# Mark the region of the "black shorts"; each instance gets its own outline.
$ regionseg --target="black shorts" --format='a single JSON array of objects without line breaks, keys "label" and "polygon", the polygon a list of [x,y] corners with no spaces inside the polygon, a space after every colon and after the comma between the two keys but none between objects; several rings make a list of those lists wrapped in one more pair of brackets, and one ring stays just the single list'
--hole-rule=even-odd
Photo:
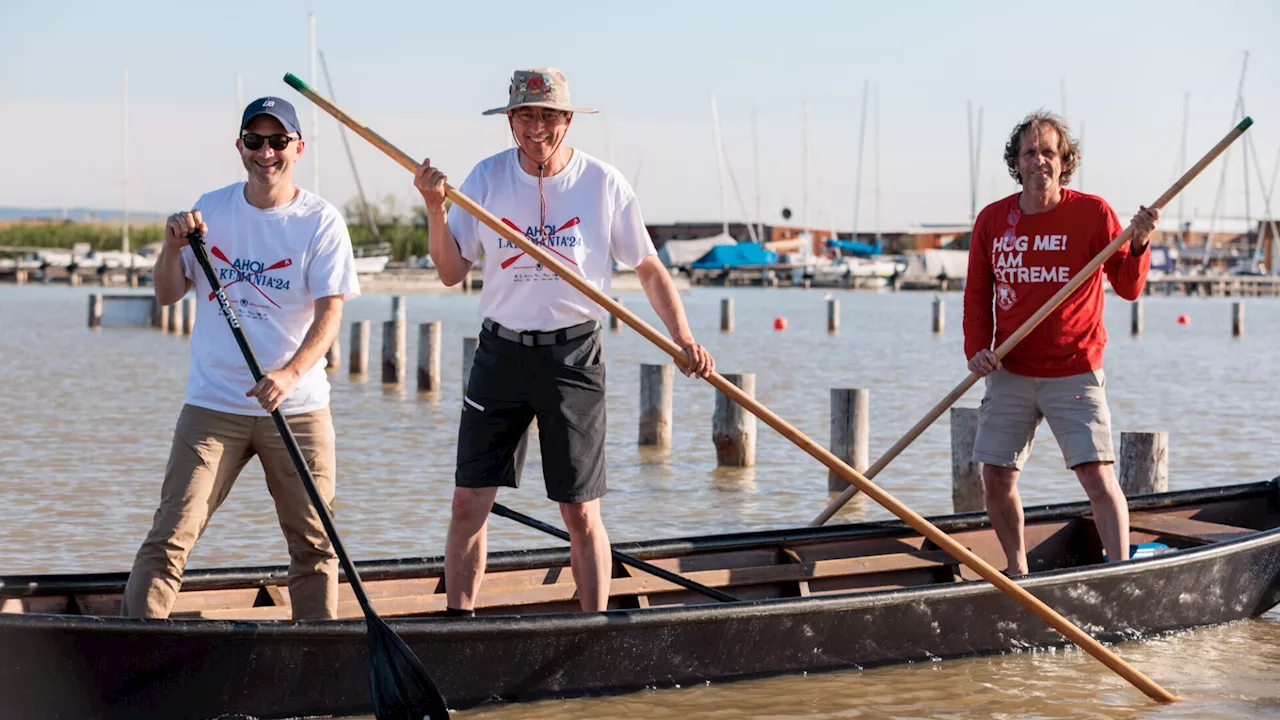
[{"label": "black shorts", "polygon": [[607,492],[605,474],[606,398],[600,327],[596,323],[594,332],[557,344],[533,347],[502,338],[487,328],[481,332],[463,404],[457,455],[456,486],[465,488],[518,487],[524,459],[526,433],[533,419],[537,417],[547,498],[560,503],[581,503],[601,497]]}]

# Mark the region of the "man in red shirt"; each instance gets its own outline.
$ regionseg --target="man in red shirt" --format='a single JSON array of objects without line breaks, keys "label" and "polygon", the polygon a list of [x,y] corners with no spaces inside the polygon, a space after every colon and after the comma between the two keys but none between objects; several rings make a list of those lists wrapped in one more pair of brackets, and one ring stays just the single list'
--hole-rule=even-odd
[{"label": "man in red shirt", "polygon": [[[1106,335],[1103,323],[1104,292],[1100,273],[1095,273],[1000,361],[992,349],[1002,343],[1123,231],[1113,210],[1102,198],[1065,188],[1080,161],[1080,147],[1061,118],[1040,110],[1029,116],[1012,131],[1004,155],[1010,175],[1022,185],[1022,191],[987,206],[977,217],[972,234],[964,301],[965,352],[970,370],[987,378],[973,460],[982,463],[986,505],[995,531],[1006,554],[1010,576],[1028,573],[1023,530],[1023,512],[1016,484],[1041,418],[1047,419],[1069,468],[1074,470],[1089,499],[1102,543],[1110,560],[1128,560],[1128,508],[1112,467],[1115,460],[1102,364]],[[1148,239],[1159,218],[1158,210],[1143,207],[1133,219],[1133,237],[1102,266],[1116,294],[1128,300],[1139,298],[1149,269]]]}]

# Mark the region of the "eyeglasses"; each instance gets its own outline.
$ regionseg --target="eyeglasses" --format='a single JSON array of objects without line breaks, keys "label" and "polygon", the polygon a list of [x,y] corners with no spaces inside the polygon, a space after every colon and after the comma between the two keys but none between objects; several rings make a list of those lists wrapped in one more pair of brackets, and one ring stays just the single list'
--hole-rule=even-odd
[{"label": "eyeglasses", "polygon": [[568,116],[567,112],[562,111],[545,109],[539,112],[527,109],[522,109],[511,113],[512,117],[523,124],[533,124],[539,117],[546,125],[556,125],[566,120]]},{"label": "eyeglasses", "polygon": [[251,151],[258,151],[263,147],[264,142],[269,144],[272,150],[279,152],[284,150],[291,142],[301,139],[284,134],[279,133],[266,136],[254,133],[248,133],[241,136],[244,146]]}]

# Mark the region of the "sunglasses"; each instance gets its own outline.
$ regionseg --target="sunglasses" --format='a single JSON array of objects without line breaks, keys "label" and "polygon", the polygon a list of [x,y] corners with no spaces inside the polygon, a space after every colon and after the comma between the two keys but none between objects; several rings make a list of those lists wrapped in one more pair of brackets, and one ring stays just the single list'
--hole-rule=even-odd
[{"label": "sunglasses", "polygon": [[279,152],[284,150],[291,142],[301,139],[284,134],[274,134],[267,136],[254,133],[248,133],[241,136],[245,148],[251,151],[257,151],[261,149],[265,143],[269,144],[272,150]]}]

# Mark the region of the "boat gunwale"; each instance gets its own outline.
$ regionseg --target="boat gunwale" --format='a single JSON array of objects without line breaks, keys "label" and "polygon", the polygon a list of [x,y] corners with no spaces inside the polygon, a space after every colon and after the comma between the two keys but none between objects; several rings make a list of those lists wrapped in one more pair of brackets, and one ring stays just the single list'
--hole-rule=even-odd
[{"label": "boat gunwale", "polygon": [[[519,632],[562,632],[606,628],[620,624],[638,627],[745,619],[795,614],[802,611],[839,612],[880,607],[908,601],[930,601],[1000,592],[983,579],[873,590],[862,590],[795,598],[767,598],[740,602],[611,610],[600,613],[560,612],[556,613],[484,615],[473,618],[420,617],[387,618],[402,632],[435,634],[446,633],[453,638],[475,638]],[[325,621],[168,619],[146,620],[109,616],[29,613],[0,613],[0,630],[17,627],[136,632],[142,629],[153,635],[235,635],[249,632],[277,637],[329,637],[364,636],[366,622],[357,618]],[[1213,543],[1181,549],[1147,558],[1035,572],[1016,580],[1029,590],[1071,582],[1085,582],[1111,575],[1141,575],[1280,543],[1280,526]],[[1221,500],[1244,499],[1273,489],[1280,503],[1280,478],[1268,482],[1226,487],[1235,492],[1222,494]],[[1168,507],[1170,503],[1158,501],[1199,491],[1181,491],[1141,497],[1152,499],[1145,507]],[[1038,507],[1033,510],[1057,509],[1058,513],[1043,520],[1068,519],[1056,515],[1088,502]],[[983,512],[951,516],[963,520],[986,516]],[[516,554],[536,551],[509,551]]]},{"label": "boat gunwale", "polygon": [[[736,602],[610,610],[596,613],[567,612],[528,614],[481,615],[470,618],[434,617],[410,617],[385,619],[399,632],[415,636],[447,633],[451,639],[473,639],[516,632],[570,632],[607,628],[621,624],[638,628],[795,615],[798,611],[843,612],[884,607],[909,602],[946,600],[1001,592],[982,579],[794,598],[769,598]],[[368,633],[364,618],[316,621],[264,620],[140,619],[112,616],[23,613],[0,613],[0,629],[28,626],[60,630],[145,631],[149,635],[241,635],[249,631],[256,637],[363,637]],[[1039,572],[1015,580],[1029,591],[1069,582],[1086,582],[1112,575],[1140,575],[1204,561],[1272,545],[1280,545],[1280,527],[1237,538],[1140,559]]]},{"label": "boat gunwale", "polygon": [[[617,543],[613,549],[646,560],[682,557],[698,553],[727,552],[785,545],[793,547],[836,541],[921,536],[900,519],[871,522],[763,530]],[[129,572],[79,573],[0,575],[0,599],[66,595],[123,593]],[[1136,496],[1128,500],[1129,511],[1144,511],[1267,496],[1280,507],[1280,476],[1269,481],[1210,487]],[[257,588],[287,582],[288,567],[283,565],[193,569],[184,574],[183,591]],[[417,578],[443,573],[444,556],[359,561],[355,564],[365,582]],[[569,547],[549,548],[507,550],[489,554],[486,566],[491,571],[514,571],[569,565]],[[1088,500],[1074,502],[1027,506],[1023,512],[1026,525],[1084,518],[1093,511]],[[982,529],[991,526],[986,512],[978,511],[930,517],[930,522],[949,534]]]}]

